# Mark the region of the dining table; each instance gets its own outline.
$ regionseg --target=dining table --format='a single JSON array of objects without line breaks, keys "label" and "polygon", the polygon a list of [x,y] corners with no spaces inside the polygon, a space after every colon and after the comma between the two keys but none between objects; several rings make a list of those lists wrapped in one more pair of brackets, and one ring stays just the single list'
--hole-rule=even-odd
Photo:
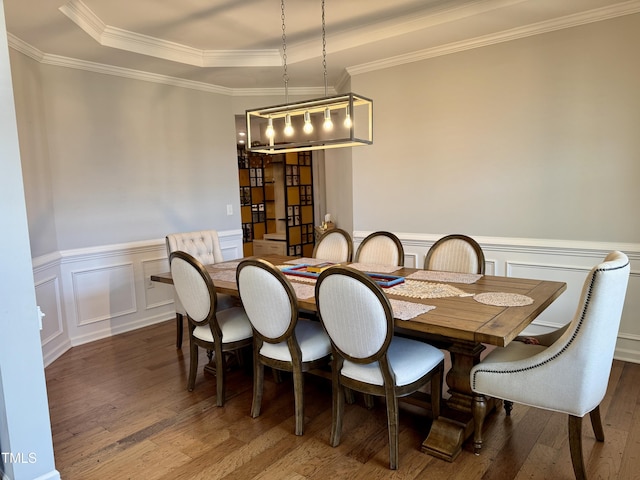
[{"label": "dining table", "polygon": [[[421,446],[421,450],[443,460],[452,461],[459,455],[465,442],[473,433],[472,403],[474,394],[471,388],[470,373],[472,367],[480,362],[486,348],[500,348],[509,345],[542,312],[566,290],[566,283],[562,282],[501,276],[431,271],[407,267],[352,263],[343,263],[348,266],[376,276],[394,311],[396,334],[425,341],[450,353],[450,366],[445,375],[446,386],[440,416],[433,420],[429,433]],[[300,258],[277,255],[267,255],[259,257],[279,267],[295,287],[299,308],[313,312],[317,311],[313,288],[316,276],[305,274],[305,267],[320,264],[320,259]],[[204,266],[212,277],[217,293],[239,296],[234,274],[241,259]],[[407,402],[427,407],[429,399],[427,393],[419,393]],[[151,275],[151,281],[173,284],[170,272]],[[500,403],[488,398],[487,415]]]}]

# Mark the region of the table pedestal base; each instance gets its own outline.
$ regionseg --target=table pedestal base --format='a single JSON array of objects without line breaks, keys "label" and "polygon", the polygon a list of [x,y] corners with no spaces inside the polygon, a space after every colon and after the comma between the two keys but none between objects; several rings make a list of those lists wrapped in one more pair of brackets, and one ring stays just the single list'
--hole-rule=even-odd
[{"label": "table pedestal base", "polygon": [[[473,394],[470,383],[470,372],[472,367],[480,362],[480,357],[485,348],[482,344],[473,342],[454,341],[448,348],[451,358],[451,367],[446,376],[446,382],[450,396],[444,403],[441,414],[432,424],[429,434],[421,446],[421,451],[441,459],[451,462],[460,454],[464,442],[473,434],[474,424],[472,413],[472,406]],[[487,414],[496,406],[493,399],[487,398]]]}]

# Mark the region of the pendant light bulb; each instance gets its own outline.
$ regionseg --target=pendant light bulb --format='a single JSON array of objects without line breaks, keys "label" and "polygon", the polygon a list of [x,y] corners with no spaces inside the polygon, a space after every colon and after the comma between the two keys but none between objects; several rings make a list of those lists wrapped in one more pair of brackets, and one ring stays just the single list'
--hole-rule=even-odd
[{"label": "pendant light bulb", "polygon": [[346,114],[345,118],[344,123],[345,128],[351,128],[353,124],[350,115],[350,110],[348,105],[346,108]]},{"label": "pendant light bulb", "polygon": [[323,128],[326,130],[331,130],[333,127],[333,123],[331,119],[330,109],[329,108],[325,108],[324,113],[324,119]]},{"label": "pendant light bulb", "polygon": [[293,135],[294,131],[294,130],[291,123],[291,118],[290,114],[286,114],[285,117],[285,124],[284,133],[287,137]]},{"label": "pendant light bulb", "polygon": [[268,139],[273,139],[275,134],[273,126],[273,121],[271,117],[268,118],[268,124],[265,133]]},{"label": "pendant light bulb", "polygon": [[313,132],[313,126],[310,119],[310,115],[308,111],[307,110],[304,114],[304,122],[303,131],[308,134],[309,134]]}]

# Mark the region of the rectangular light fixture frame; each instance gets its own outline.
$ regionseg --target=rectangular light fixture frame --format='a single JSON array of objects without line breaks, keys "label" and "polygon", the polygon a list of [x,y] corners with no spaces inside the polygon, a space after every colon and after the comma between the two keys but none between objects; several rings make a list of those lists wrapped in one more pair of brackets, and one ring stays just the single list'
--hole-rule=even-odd
[{"label": "rectangular light fixture frame", "polygon": [[[274,106],[258,108],[246,111],[247,142],[246,147],[248,151],[271,154],[368,145],[373,144],[373,100],[354,93],[339,95]],[[327,108],[334,127],[327,131],[323,126]],[[289,137],[284,132],[287,115],[290,120],[293,132]],[[305,117],[306,113],[314,131],[309,133],[304,131]],[[273,135],[270,139],[265,133],[270,119],[273,126]],[[349,115],[351,122],[346,122]]]}]

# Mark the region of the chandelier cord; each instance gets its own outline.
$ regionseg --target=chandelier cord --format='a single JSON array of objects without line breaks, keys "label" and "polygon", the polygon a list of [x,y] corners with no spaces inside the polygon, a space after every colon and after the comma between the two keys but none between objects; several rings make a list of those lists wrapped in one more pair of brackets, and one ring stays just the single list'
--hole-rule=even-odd
[{"label": "chandelier cord", "polygon": [[288,82],[289,80],[287,68],[286,38],[285,17],[285,7],[284,0],[281,0],[281,9],[282,31],[282,39],[283,61],[283,68],[284,70],[283,77],[285,88],[285,103],[289,104],[288,91]]},{"label": "chandelier cord", "polygon": [[324,87],[325,91],[325,97],[328,96],[328,85],[327,74],[326,51],[326,39],[325,16],[325,0],[322,0],[322,43],[323,51],[322,49],[323,61]]}]

